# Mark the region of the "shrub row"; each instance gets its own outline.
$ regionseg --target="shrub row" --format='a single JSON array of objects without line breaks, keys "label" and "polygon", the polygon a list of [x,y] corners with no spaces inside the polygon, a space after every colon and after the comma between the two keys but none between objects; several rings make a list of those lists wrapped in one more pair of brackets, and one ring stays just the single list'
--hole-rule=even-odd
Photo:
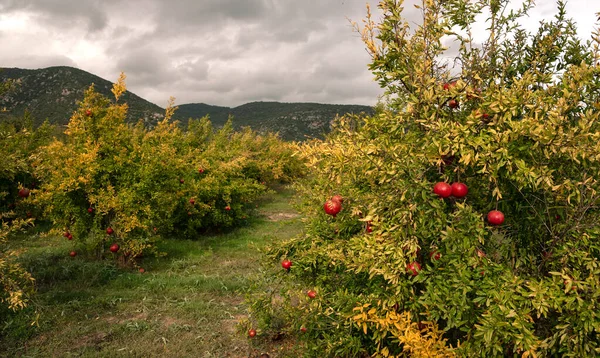
[{"label": "shrub row", "polygon": [[150,130],[141,124],[130,126],[125,121],[128,105],[119,103],[120,94],[125,90],[124,77],[114,86],[115,102],[111,102],[90,88],[68,124],[65,140],[56,140],[40,150],[34,159],[35,173],[41,183],[39,188],[32,191],[32,203],[43,209],[44,218],[51,220],[54,226],[53,232],[61,234],[76,243],[75,247],[102,256],[109,255],[106,248],[115,243],[120,247],[119,253],[128,258],[157,253],[155,243],[160,238],[184,237],[192,238],[209,229],[230,227],[247,219],[253,206],[252,202],[267,190],[269,183],[288,180],[300,174],[302,168],[292,154],[291,147],[272,134],[260,135],[248,129],[234,133],[230,122],[218,130],[213,129],[208,119],[190,120],[187,130],[183,130],[170,118],[175,109],[170,104],[164,119]]}]

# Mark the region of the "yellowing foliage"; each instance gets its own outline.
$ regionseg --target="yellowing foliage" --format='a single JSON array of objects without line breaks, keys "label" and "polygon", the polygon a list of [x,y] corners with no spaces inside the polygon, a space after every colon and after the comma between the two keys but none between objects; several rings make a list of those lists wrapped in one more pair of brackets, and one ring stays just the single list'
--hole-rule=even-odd
[{"label": "yellowing foliage", "polygon": [[[13,251],[0,251],[0,303],[14,311],[22,309],[26,307],[30,296],[33,291],[33,286],[34,280],[30,273],[14,261],[18,254]],[[32,223],[32,219],[27,220],[17,220],[13,221],[9,224],[3,222],[0,231],[0,246],[6,243],[9,235]]]},{"label": "yellowing foliage", "polygon": [[[121,246],[121,252],[128,261],[145,254],[157,254],[155,242],[163,237],[179,237],[196,238],[201,232],[213,227],[226,227],[238,224],[247,218],[252,207],[250,203],[267,190],[267,183],[288,180],[300,174],[300,165],[292,155],[291,147],[272,135],[260,135],[249,130],[234,133],[230,123],[220,130],[213,129],[208,119],[190,120],[186,131],[171,119],[175,111],[174,98],[170,99],[164,118],[152,128],[145,127],[142,122],[132,125],[125,122],[128,106],[117,101],[125,91],[125,75],[121,76],[112,89],[116,101],[112,102],[95,92],[93,86],[87,90],[78,110],[73,113],[63,140],[56,140],[45,147],[35,157],[36,173],[43,182],[33,201],[44,209],[45,216],[54,223],[53,233],[68,231],[72,234],[74,246],[102,258],[113,241]],[[110,226],[115,234],[107,235],[106,231]],[[195,198],[195,204],[190,203],[190,198]]]},{"label": "yellowing foliage", "polygon": [[34,224],[34,219],[28,217],[27,213],[36,213],[35,207],[31,206],[31,200],[18,197],[19,190],[26,188],[34,182],[27,156],[35,150],[38,146],[46,144],[50,137],[51,127],[47,125],[35,130],[28,126],[27,118],[17,120],[14,124],[6,123],[0,123],[0,321],[4,318],[5,309],[14,311],[23,309],[27,306],[34,291],[34,280],[30,273],[18,263],[19,251],[13,249],[10,242],[14,236]]},{"label": "yellowing foliage", "polygon": [[[412,318],[410,312],[397,312],[393,309],[381,310],[381,307],[372,307],[371,304],[364,304],[354,308],[355,314],[352,318],[357,325],[362,328],[364,334],[368,334],[369,327],[375,330],[376,343],[378,348],[375,357],[397,358],[402,357],[427,358],[449,358],[457,356],[453,350],[446,345],[446,339],[443,338],[443,332],[439,330],[435,324],[430,322],[415,322]],[[390,340],[397,340],[402,348],[402,355],[397,355],[391,354],[389,349],[383,343]]]}]

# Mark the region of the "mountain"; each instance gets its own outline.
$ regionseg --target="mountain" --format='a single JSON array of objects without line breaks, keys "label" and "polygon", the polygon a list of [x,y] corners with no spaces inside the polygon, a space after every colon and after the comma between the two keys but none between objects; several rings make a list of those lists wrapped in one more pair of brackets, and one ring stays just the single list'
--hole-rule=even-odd
[{"label": "mountain", "polygon": [[[34,125],[38,125],[48,118],[50,123],[61,124],[67,124],[73,112],[77,107],[77,103],[83,99],[85,90],[93,83],[96,91],[109,98],[115,98],[111,91],[113,83],[85,71],[75,68],[63,66],[34,70],[14,68],[0,68],[0,82],[10,78],[19,81],[16,91],[0,97],[0,107],[6,107],[6,112],[0,113],[0,120],[5,115],[11,114],[17,116],[22,116],[25,110],[29,111],[34,119]],[[121,100],[129,104],[128,121],[133,122],[143,119],[149,123],[154,122],[164,115],[164,109],[128,91],[123,95]]]},{"label": "mountain", "polygon": [[302,140],[313,137],[321,138],[330,131],[331,121],[338,115],[342,115],[346,113],[359,113],[364,112],[370,114],[374,112],[373,107],[358,105],[339,105],[311,103],[252,102],[233,108],[212,106],[204,104],[189,104],[179,105],[178,114],[187,118],[197,118],[209,115],[212,123],[216,126],[222,126],[227,120],[229,115],[233,116],[233,122],[234,128],[248,126],[259,132],[278,132],[283,140]]},{"label": "mountain", "polygon": [[[72,67],[61,66],[34,70],[14,68],[0,68],[0,82],[9,79],[18,80],[17,90],[0,97],[0,122],[11,116],[22,116],[25,111],[29,111],[34,119],[34,125],[38,125],[47,119],[52,123],[64,125],[68,123],[70,116],[77,107],[78,101],[82,100],[86,89],[93,83],[97,91],[109,98],[113,98],[111,91],[112,83],[88,72]],[[261,132],[279,132],[282,138],[288,140],[303,140],[309,137],[321,137],[330,130],[330,124],[337,114],[342,115],[346,113],[373,113],[372,107],[356,105],[339,105],[306,103],[252,102],[234,108],[217,106],[200,103],[178,105],[174,118],[186,126],[188,118],[199,118],[209,115],[214,127],[221,127],[231,115],[235,129],[246,126]],[[164,116],[164,109],[128,91],[121,97],[129,106],[128,121],[134,123],[142,119],[147,125],[152,125]]]}]

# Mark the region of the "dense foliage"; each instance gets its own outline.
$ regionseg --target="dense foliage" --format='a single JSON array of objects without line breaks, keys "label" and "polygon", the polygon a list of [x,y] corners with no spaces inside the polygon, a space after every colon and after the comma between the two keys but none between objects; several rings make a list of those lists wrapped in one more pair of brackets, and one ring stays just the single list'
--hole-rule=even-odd
[{"label": "dense foliage", "polygon": [[[305,342],[308,356],[331,357],[398,356],[552,356],[593,357],[600,355],[600,211],[600,111],[600,35],[596,33],[585,43],[577,38],[574,24],[566,17],[563,1],[558,2],[559,14],[530,35],[518,25],[533,4],[527,0],[520,9],[508,11],[509,0],[423,0],[421,24],[413,28],[403,15],[402,0],[381,0],[382,20],[376,24],[369,16],[360,32],[373,59],[370,67],[388,94],[388,102],[372,117],[348,116],[339,120],[336,131],[326,139],[301,146],[301,154],[308,162],[312,177],[299,186],[302,212],[307,216],[306,235],[270,249],[274,261],[292,260],[291,269],[269,269],[266,279],[282,289],[253,296],[250,325],[259,327],[258,336],[290,334]],[[459,44],[459,75],[453,76],[444,55],[450,42]],[[485,15],[488,38],[478,45],[473,37],[474,19]],[[322,204],[335,194],[343,196],[342,210],[335,216]],[[468,191],[441,186],[433,189],[437,182],[466,184]],[[505,221],[488,212],[502,211]],[[315,298],[308,297],[307,290],[315,290]]]},{"label": "dense foliage", "polygon": [[136,127],[126,124],[127,105],[119,103],[120,95],[125,92],[124,75],[113,88],[116,101],[112,102],[90,88],[67,127],[65,140],[57,140],[41,150],[35,159],[36,173],[43,182],[38,190],[34,191],[36,204],[43,208],[45,217],[54,223],[54,231],[73,241],[75,255],[79,251],[93,252],[100,257],[115,254],[107,251],[115,243],[119,245],[118,254],[127,261],[146,254],[157,254],[155,242],[162,237],[197,237],[198,233],[213,228],[223,228],[238,224],[247,218],[252,207],[251,203],[267,190],[268,184],[277,180],[284,181],[298,175],[301,168],[290,147],[273,135],[261,136],[251,131],[233,132],[230,124],[215,132],[208,119],[190,120],[187,132],[182,130],[171,119],[175,109],[170,105],[164,119],[150,130],[140,122]]},{"label": "dense foliage", "polygon": [[[0,317],[3,317],[6,309],[15,311],[23,308],[27,305],[33,290],[33,279],[29,273],[17,263],[18,251],[11,249],[9,240],[18,232],[33,224],[37,212],[27,199],[31,188],[36,185],[28,155],[51,140],[53,128],[46,124],[34,131],[29,117],[28,116],[0,124],[0,268]],[[0,84],[0,93],[10,91],[15,87],[14,83],[5,82]]]}]

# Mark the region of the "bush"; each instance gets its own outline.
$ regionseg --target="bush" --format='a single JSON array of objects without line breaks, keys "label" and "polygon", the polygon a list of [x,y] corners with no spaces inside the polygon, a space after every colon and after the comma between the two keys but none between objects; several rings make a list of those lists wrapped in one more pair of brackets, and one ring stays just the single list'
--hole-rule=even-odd
[{"label": "bush", "polygon": [[275,137],[258,135],[248,130],[242,133],[233,133],[230,124],[219,130],[214,130],[207,118],[190,121],[188,130],[184,131],[170,119],[176,109],[170,103],[164,119],[150,130],[141,123],[133,126],[126,123],[127,104],[119,104],[120,95],[125,91],[124,74],[114,86],[115,102],[111,102],[90,88],[68,124],[65,141],[57,140],[41,149],[36,157],[36,174],[42,179],[42,186],[35,193],[35,203],[44,209],[45,216],[54,223],[53,232],[74,240],[74,248],[95,253],[97,257],[115,256],[107,250],[114,242],[120,246],[118,255],[125,261],[147,254],[159,255],[154,244],[161,237],[197,237],[199,233],[210,229],[228,227],[241,223],[249,215],[250,203],[267,190],[266,180],[287,179],[298,174],[293,171],[300,167],[291,156],[292,149]]},{"label": "bush", "polygon": [[[281,288],[252,298],[251,319],[259,323],[263,332],[285,332],[307,342],[307,356],[555,356],[599,356],[600,317],[598,308],[600,276],[599,213],[600,125],[598,112],[600,35],[595,33],[593,42],[583,43],[577,39],[573,23],[565,17],[564,4],[558,1],[559,13],[553,22],[543,23],[537,33],[530,35],[520,28],[517,21],[528,13],[531,2],[505,16],[506,1],[423,1],[423,24],[412,30],[402,15],[401,1],[385,0],[379,3],[384,15],[380,23],[374,23],[369,16],[361,33],[373,60],[370,67],[388,94],[388,102],[374,117],[346,117],[339,120],[335,132],[324,141],[308,143],[301,148],[301,155],[310,165],[311,178],[299,186],[302,211],[307,218],[306,235],[272,248],[269,253],[276,262],[288,258],[294,262],[288,275],[282,268],[268,270],[270,284]],[[489,39],[479,48],[471,36],[474,17],[488,11]],[[452,78],[443,56],[450,40],[459,43],[460,76]],[[469,194],[442,198],[432,191],[436,182],[465,183]],[[341,213],[329,217],[322,204],[336,193],[344,197]],[[501,211],[506,219],[500,226],[485,218],[493,210]],[[316,299],[306,299],[307,289],[317,291]],[[271,323],[283,320],[286,324],[277,327]],[[297,327],[306,326],[306,334]]]},{"label": "bush", "polygon": [[[7,310],[15,311],[22,309],[27,306],[34,288],[32,275],[17,263],[18,251],[11,248],[9,241],[14,234],[32,225],[37,212],[27,198],[31,188],[35,187],[37,179],[33,176],[28,156],[39,147],[49,142],[53,131],[52,127],[46,124],[34,131],[29,118],[26,116],[22,118],[15,118],[11,123],[7,122],[0,124],[0,265],[0,317],[3,317]],[[11,88],[7,83],[1,83],[0,92],[5,91]]]}]

